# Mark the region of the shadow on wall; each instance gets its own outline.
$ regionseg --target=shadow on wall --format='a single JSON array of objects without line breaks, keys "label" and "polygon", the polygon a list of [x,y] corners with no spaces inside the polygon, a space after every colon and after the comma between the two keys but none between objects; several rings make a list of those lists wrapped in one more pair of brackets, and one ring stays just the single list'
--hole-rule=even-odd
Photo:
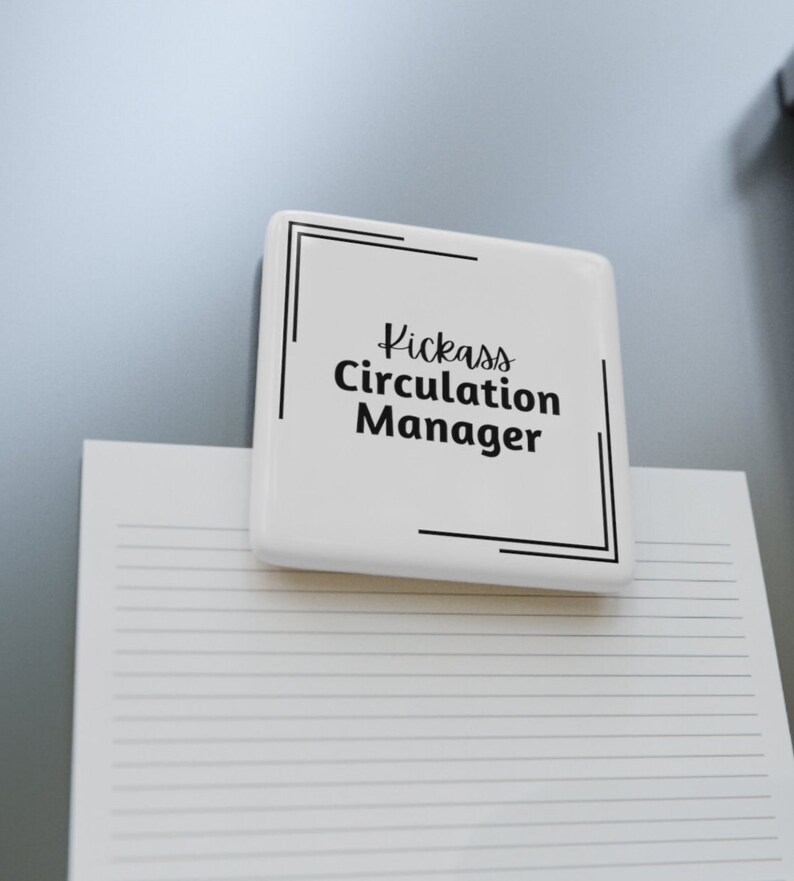
[{"label": "shadow on wall", "polygon": [[733,154],[738,193],[746,207],[749,224],[751,288],[757,300],[753,305],[765,359],[764,374],[769,380],[768,393],[778,424],[770,429],[778,439],[776,446],[780,461],[771,462],[758,510],[763,512],[764,525],[759,534],[783,683],[788,695],[789,715],[794,728],[794,641],[789,628],[794,617],[794,596],[790,590],[790,573],[794,567],[794,549],[789,532],[794,501],[794,335],[794,118],[782,112],[777,79],[767,85],[748,110],[734,137]]},{"label": "shadow on wall", "polygon": [[[752,270],[760,301],[756,304],[768,360],[768,374],[774,386],[769,389],[780,423],[780,434],[787,450],[794,450],[794,118],[784,113],[780,102],[778,82],[776,77],[764,89],[749,109],[736,132],[733,148],[739,194],[747,206],[751,224]],[[794,498],[794,462],[791,468],[784,468],[789,484],[787,488],[790,498]]]},{"label": "shadow on wall", "polygon": [[249,339],[249,367],[247,381],[247,408],[245,420],[245,443],[250,447],[253,443],[253,431],[254,409],[258,355],[258,339],[260,319],[261,291],[263,268],[263,259],[259,259],[254,275],[251,303],[251,315]]}]

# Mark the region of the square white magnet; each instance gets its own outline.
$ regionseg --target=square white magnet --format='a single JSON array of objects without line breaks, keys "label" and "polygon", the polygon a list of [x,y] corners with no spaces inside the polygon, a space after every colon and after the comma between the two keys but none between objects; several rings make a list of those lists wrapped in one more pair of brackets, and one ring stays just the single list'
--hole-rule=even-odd
[{"label": "square white magnet", "polygon": [[581,251],[365,220],[293,211],[276,214],[268,225],[264,260],[252,478],[251,541],[255,553],[270,564],[285,567],[587,591],[615,590],[631,581],[633,558],[628,462],[615,292],[611,266],[603,256]]}]

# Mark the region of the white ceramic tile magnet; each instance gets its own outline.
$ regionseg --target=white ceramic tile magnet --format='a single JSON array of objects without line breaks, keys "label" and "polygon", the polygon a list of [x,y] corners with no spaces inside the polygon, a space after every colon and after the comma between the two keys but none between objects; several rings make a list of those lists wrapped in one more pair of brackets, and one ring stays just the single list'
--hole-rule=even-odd
[{"label": "white ceramic tile magnet", "polygon": [[265,242],[253,460],[251,538],[253,550],[267,563],[287,567],[589,591],[615,590],[631,581],[633,556],[627,447],[614,282],[609,261],[589,252],[291,210],[272,217]]}]

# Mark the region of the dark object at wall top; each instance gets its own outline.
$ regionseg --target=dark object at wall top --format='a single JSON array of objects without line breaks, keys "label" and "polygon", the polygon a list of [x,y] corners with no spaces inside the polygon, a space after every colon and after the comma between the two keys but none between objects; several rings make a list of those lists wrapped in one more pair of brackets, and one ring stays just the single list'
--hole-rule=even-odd
[{"label": "dark object at wall top", "polygon": [[789,56],[785,63],[778,73],[778,82],[781,105],[783,112],[788,115],[794,116],[794,50]]}]

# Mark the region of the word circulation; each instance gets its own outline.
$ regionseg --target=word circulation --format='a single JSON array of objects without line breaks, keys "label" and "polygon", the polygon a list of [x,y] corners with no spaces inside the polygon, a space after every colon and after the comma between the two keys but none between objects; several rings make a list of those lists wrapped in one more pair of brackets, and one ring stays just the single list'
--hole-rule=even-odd
[{"label": "word circulation", "polygon": [[[400,398],[421,400],[558,416],[560,412],[559,396],[550,392],[533,392],[525,388],[511,389],[507,377],[500,378],[498,383],[489,379],[480,383],[466,382],[454,383],[448,370],[443,370],[440,377],[426,377],[369,370],[370,361],[343,360],[336,365],[334,376],[336,384],[341,390],[372,395],[395,395]],[[503,450],[533,452],[543,431],[516,427],[502,427],[489,423],[477,425],[461,420],[450,423],[445,419],[409,415],[396,416],[391,404],[383,405],[376,417],[365,401],[358,401],[356,432],[362,434],[380,435],[480,447],[482,456],[497,457]]]}]

